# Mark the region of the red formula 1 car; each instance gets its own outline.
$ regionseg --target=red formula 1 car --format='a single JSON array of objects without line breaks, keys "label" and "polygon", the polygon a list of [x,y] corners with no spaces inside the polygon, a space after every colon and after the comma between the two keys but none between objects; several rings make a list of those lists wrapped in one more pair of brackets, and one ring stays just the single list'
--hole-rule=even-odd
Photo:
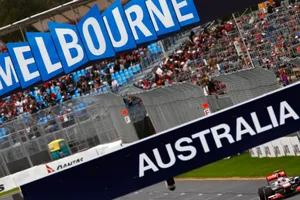
[{"label": "red formula 1 car", "polygon": [[293,177],[287,177],[286,173],[284,170],[280,170],[266,177],[268,185],[264,187],[259,188],[258,191],[258,195],[260,199],[261,200],[275,200],[284,199],[288,197],[292,196],[298,193],[300,193],[300,180],[299,176]]}]

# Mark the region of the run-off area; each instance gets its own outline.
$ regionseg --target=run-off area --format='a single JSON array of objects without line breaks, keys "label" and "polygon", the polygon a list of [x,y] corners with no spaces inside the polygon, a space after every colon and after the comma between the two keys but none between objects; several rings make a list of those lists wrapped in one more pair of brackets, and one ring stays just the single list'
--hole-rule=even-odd
[{"label": "run-off area", "polygon": [[[257,193],[258,188],[265,185],[267,181],[229,181],[223,180],[225,181],[177,181],[177,189],[173,192],[168,191],[164,183],[161,183],[151,187],[144,189],[123,197],[116,199],[117,200],[173,200],[171,199],[178,200],[259,200]],[[289,198],[289,200],[299,200],[300,195]]]}]

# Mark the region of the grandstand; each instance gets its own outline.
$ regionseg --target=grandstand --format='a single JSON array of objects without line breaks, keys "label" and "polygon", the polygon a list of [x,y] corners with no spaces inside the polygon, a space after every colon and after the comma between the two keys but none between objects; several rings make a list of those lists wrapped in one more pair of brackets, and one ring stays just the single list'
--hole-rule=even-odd
[{"label": "grandstand", "polygon": [[[133,122],[138,122],[148,116],[137,93],[145,92],[163,86],[175,85],[181,82],[189,82],[203,89],[205,95],[211,98],[215,96],[227,98],[228,94],[226,81],[220,81],[218,77],[252,68],[263,68],[273,72],[277,75],[278,81],[283,86],[298,80],[300,75],[297,63],[286,59],[299,56],[299,29],[297,25],[299,18],[299,3],[291,6],[284,3],[273,8],[271,13],[260,13],[263,11],[255,11],[222,23],[214,22],[206,26],[198,27],[189,32],[168,38],[162,41],[120,56],[118,62],[102,61],[95,65],[22,92],[3,98],[1,103],[0,132],[1,137],[0,176],[20,171],[32,166],[52,161],[48,154],[46,144],[55,139],[65,138],[69,145],[72,153],[76,153],[103,143],[119,140],[122,127],[118,127],[117,123],[121,124],[120,119],[116,119],[115,108],[122,110],[128,109]],[[96,1],[85,0],[83,1],[73,1],[39,14],[0,28],[0,36],[16,31],[23,32],[27,26],[31,26],[40,31],[48,31],[47,22],[52,21],[74,24],[96,3],[102,11],[113,2],[100,0]],[[121,102],[115,98],[120,93],[125,102]],[[132,91],[128,88],[135,87]],[[230,103],[223,107],[230,106]]]},{"label": "grandstand", "polygon": [[[121,139],[117,134],[122,132],[118,126],[123,123],[116,120],[111,113],[114,108],[126,109],[123,101],[116,104],[117,100],[113,100],[112,108],[106,104],[111,101],[106,100],[111,92],[122,92],[129,85],[139,80],[137,76],[141,76],[155,65],[163,58],[163,47],[158,43],[154,43],[144,47],[140,48],[134,51],[123,54],[114,61],[102,61],[97,64],[26,90],[1,99],[0,134],[1,162],[0,177],[23,170],[33,166],[49,162],[51,159],[48,154],[47,144],[55,139],[64,138],[68,143],[70,150],[73,154],[98,145]],[[24,36],[24,30],[29,26],[33,27],[39,31],[48,31],[47,22],[52,21],[74,24],[96,3],[102,11],[106,8],[114,1],[102,1],[104,0],[92,1],[87,1],[73,1],[36,15],[27,18],[4,27],[0,28],[0,36],[18,31]],[[172,49],[176,38],[171,38],[163,41],[167,49]],[[144,117],[146,113],[138,111],[136,118],[131,120],[137,120]],[[112,86],[115,79],[118,90]],[[4,42],[1,51],[6,51]],[[85,131],[89,131],[92,134],[86,134]],[[99,98],[99,94],[106,94]],[[133,134],[136,130],[130,130]],[[123,4],[128,1],[122,1]]]}]

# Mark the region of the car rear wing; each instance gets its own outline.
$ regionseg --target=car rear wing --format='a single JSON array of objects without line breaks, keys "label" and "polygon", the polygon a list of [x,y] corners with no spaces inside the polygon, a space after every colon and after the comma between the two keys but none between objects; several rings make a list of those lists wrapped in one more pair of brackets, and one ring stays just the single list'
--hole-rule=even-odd
[{"label": "car rear wing", "polygon": [[278,178],[278,174],[279,175],[282,177],[286,177],[287,175],[285,171],[283,170],[281,170],[276,172],[272,174],[271,174],[266,177],[267,181],[272,181]]}]

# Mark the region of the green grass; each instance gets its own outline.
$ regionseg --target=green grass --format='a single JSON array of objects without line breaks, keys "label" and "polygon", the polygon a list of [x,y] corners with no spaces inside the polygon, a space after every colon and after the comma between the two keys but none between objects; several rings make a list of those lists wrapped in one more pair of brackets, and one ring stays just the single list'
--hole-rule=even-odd
[{"label": "green grass", "polygon": [[1,193],[0,194],[0,198],[6,196],[18,193],[20,192],[20,189],[18,188],[14,188],[14,189]]},{"label": "green grass", "polygon": [[280,169],[285,170],[288,176],[300,175],[300,157],[291,157],[269,158],[253,158],[248,154],[244,154],[227,160],[222,160],[217,162],[189,172],[176,178],[229,178],[236,177],[247,178],[264,177],[275,171]]}]

